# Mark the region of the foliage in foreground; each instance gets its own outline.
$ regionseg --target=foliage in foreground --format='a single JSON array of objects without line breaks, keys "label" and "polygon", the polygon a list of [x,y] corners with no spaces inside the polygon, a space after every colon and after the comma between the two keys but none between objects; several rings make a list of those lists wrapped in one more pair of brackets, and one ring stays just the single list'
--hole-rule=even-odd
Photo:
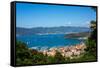
[{"label": "foliage in foreground", "polygon": [[[31,65],[44,64],[48,64],[63,63],[69,63],[78,62],[91,61],[95,61],[96,60],[95,57],[92,52],[91,49],[88,49],[86,53],[81,56],[81,57],[73,59],[66,58],[61,55],[61,53],[57,52],[55,56],[54,57],[50,56],[44,55],[40,52],[36,51],[38,50],[30,49],[28,48],[27,45],[21,42],[18,42],[17,40],[16,45],[17,43],[16,48],[16,65]],[[93,45],[94,45],[94,44],[93,40],[92,43],[88,43]]]},{"label": "foliage in foreground", "polygon": [[24,43],[17,41],[16,44],[16,65],[32,65],[41,64],[45,64],[58,63],[62,63],[64,60],[63,56],[58,52],[56,53],[55,57],[51,57],[51,56],[44,55],[40,52],[39,52],[36,50],[32,49],[28,49],[28,48],[25,43]]}]

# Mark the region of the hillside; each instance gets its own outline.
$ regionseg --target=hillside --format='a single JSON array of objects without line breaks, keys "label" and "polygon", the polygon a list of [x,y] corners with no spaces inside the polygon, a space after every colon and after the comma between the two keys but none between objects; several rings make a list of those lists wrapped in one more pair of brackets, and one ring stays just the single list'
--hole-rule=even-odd
[{"label": "hillside", "polygon": [[32,34],[38,34],[39,32],[39,34],[52,33],[67,33],[65,34],[70,33],[76,32],[74,33],[81,32],[86,32],[90,31],[90,28],[84,27],[72,27],[66,26],[62,26],[60,27],[43,27],[29,28],[25,28],[17,27],[16,30],[17,35],[18,34],[22,34],[20,35],[26,34],[24,35],[29,34],[29,35]]},{"label": "hillside", "polygon": [[90,32],[81,32],[79,33],[75,33],[67,34],[66,33],[65,38],[78,38],[85,37],[89,37],[90,36]]}]

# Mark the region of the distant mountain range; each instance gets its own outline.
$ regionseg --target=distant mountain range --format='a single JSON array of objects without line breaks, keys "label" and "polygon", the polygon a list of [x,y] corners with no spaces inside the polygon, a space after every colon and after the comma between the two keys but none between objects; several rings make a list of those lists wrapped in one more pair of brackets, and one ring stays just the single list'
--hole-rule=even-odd
[{"label": "distant mountain range", "polygon": [[66,26],[62,26],[60,27],[39,27],[31,28],[27,28],[17,27],[16,30],[16,34],[26,35],[39,34],[47,34],[60,33],[67,33],[65,34],[70,33],[83,32],[89,32],[90,30],[90,28],[86,27],[76,27]]}]

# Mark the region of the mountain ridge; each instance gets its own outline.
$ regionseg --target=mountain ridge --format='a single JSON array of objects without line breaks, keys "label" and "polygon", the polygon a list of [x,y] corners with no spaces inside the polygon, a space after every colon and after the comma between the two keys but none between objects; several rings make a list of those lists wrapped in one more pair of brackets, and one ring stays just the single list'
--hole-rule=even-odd
[{"label": "mountain ridge", "polygon": [[79,32],[89,32],[90,30],[90,28],[86,27],[79,27],[65,26],[61,26],[59,27],[38,27],[30,28],[16,27],[16,34],[22,34],[20,35],[26,34],[30,34],[28,35],[32,34],[36,34],[41,33],[39,34],[50,33],[66,33]]}]

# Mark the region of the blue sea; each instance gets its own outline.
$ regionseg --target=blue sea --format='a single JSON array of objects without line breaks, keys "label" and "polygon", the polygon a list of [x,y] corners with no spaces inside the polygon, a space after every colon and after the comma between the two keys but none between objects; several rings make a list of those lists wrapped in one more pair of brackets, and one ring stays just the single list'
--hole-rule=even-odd
[{"label": "blue sea", "polygon": [[66,34],[49,34],[45,35],[16,35],[16,39],[19,41],[21,41],[27,44],[28,47],[31,48],[35,49],[42,50],[54,47],[60,47],[65,46],[69,46],[81,43],[83,40],[69,38],[65,38],[64,35]]}]

